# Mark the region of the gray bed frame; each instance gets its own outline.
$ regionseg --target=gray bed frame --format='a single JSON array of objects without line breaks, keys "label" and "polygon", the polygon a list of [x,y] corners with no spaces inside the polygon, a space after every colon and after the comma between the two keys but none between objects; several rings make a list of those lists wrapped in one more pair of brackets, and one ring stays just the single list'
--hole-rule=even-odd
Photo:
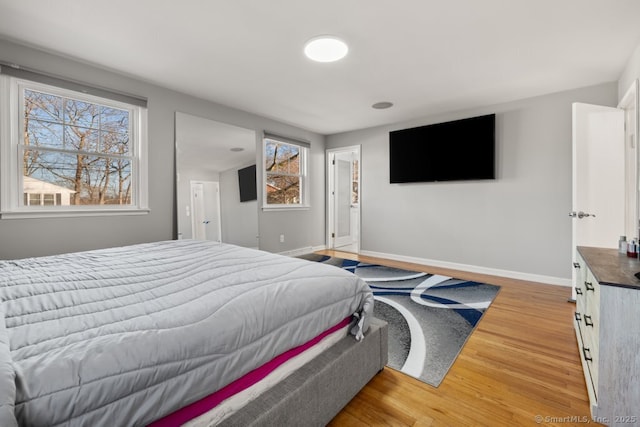
[{"label": "gray bed frame", "polygon": [[358,342],[350,335],[344,338],[293,373],[264,394],[221,422],[220,426],[324,426],[331,421],[350,400],[386,365],[388,357],[387,323],[374,317],[364,339]]}]

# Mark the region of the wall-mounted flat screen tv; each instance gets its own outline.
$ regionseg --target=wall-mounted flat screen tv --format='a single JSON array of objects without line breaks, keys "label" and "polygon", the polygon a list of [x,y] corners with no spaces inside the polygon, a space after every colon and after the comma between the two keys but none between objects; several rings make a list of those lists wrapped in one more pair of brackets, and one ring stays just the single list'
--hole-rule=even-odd
[{"label": "wall-mounted flat screen tv", "polygon": [[257,200],[256,168],[256,165],[252,165],[238,170],[239,189],[240,197],[240,202],[245,202],[255,200]]},{"label": "wall-mounted flat screen tv", "polygon": [[495,114],[481,116],[389,132],[390,164],[390,183],[426,182],[495,179]]}]

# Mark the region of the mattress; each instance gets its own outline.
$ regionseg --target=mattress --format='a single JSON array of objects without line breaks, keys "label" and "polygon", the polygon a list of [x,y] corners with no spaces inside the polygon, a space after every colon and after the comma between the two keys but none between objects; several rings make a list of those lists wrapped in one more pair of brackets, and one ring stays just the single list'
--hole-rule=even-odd
[{"label": "mattress", "polygon": [[146,425],[221,388],[290,349],[306,342],[350,315],[357,314],[361,323],[351,331],[358,336],[372,314],[373,298],[368,286],[354,275],[327,265],[219,243],[180,240],[13,261],[0,261],[0,424],[6,426],[16,425],[13,414],[21,425],[37,426],[112,425]]},{"label": "mattress", "polygon": [[296,347],[280,355],[212,394],[165,417],[152,423],[147,427],[173,427],[177,426],[190,427],[205,427],[217,425],[229,416],[261,396],[301,367],[335,344],[346,336],[349,322],[343,321],[303,345]]}]

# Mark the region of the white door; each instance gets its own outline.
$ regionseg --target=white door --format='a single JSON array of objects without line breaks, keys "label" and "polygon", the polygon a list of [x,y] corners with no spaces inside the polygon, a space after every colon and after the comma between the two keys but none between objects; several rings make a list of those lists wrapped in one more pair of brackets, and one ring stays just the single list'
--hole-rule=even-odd
[{"label": "white door", "polygon": [[201,182],[191,181],[192,207],[192,235],[195,240],[202,240],[221,241],[221,232],[219,182]]},{"label": "white door", "polygon": [[360,213],[359,204],[360,190],[359,175],[360,155],[359,147],[346,147],[327,151],[329,184],[328,189],[328,247],[355,252],[359,251],[359,233]]},{"label": "white door", "polygon": [[[580,246],[592,246],[616,249],[619,236],[625,234],[625,178],[624,113],[622,109],[579,103],[573,103],[573,175],[572,226],[573,261],[576,262],[575,247]],[[577,275],[573,268],[574,293]]]}]

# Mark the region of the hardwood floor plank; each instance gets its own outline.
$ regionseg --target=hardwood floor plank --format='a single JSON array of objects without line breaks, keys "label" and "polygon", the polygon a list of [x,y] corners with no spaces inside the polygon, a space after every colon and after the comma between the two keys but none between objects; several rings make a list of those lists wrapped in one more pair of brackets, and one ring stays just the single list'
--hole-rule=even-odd
[{"label": "hardwood floor plank", "polygon": [[440,386],[436,388],[387,367],[371,381],[331,422],[329,426],[456,426],[461,425],[520,426],[555,425],[559,426],[584,425],[590,419],[588,398],[573,326],[574,304],[567,302],[571,288],[453,270],[324,250],[323,254],[381,264],[499,285],[501,290],[470,337]]}]

